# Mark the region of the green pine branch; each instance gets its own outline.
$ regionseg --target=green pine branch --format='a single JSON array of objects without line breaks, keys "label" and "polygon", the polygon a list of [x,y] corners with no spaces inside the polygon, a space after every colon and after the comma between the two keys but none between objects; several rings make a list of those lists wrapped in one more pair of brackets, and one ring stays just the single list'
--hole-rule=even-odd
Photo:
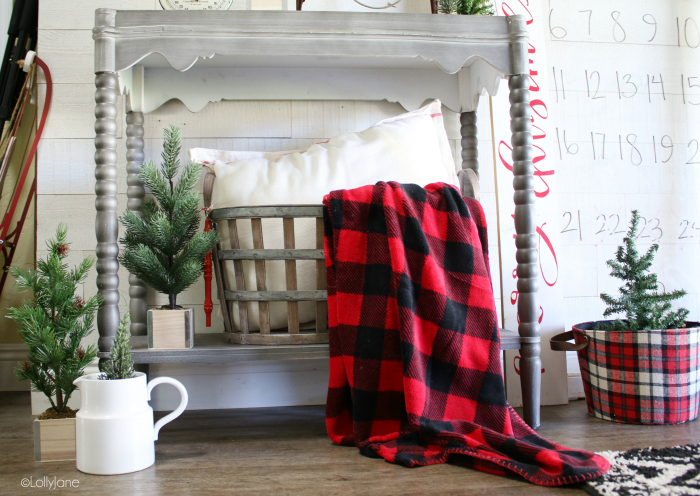
[{"label": "green pine branch", "polygon": [[636,239],[638,235],[639,217],[638,210],[633,210],[629,229],[622,246],[618,247],[615,258],[607,262],[612,276],[623,281],[619,291],[619,298],[603,293],[599,296],[606,305],[604,316],[623,314],[626,318],[600,325],[599,329],[620,331],[625,330],[653,330],[685,327],[685,320],[690,311],[683,308],[673,311],[671,302],[683,297],[687,293],[683,290],[675,290],[671,292],[659,292],[657,275],[649,272],[655,255],[659,248],[658,244],[654,244],[641,256],[637,250]]},{"label": "green pine branch", "polygon": [[94,259],[86,258],[76,267],[69,270],[64,260],[68,255],[67,228],[63,223],[57,227],[56,238],[46,241],[49,253],[45,260],[37,260],[37,270],[28,270],[13,266],[10,273],[15,277],[15,286],[21,291],[32,292],[33,300],[8,310],[8,317],[19,324],[19,334],[29,350],[27,360],[14,371],[20,380],[29,380],[35,389],[45,394],[57,412],[64,412],[68,401],[76,388],[73,383],[96,356],[97,350],[93,345],[81,348],[81,341],[90,334],[95,314],[101,302],[99,294],[85,301],[76,293],[79,284],[85,280],[88,272],[94,263]]},{"label": "green pine branch", "polygon": [[488,0],[438,0],[438,12],[445,14],[452,14],[454,13],[462,15],[495,15],[494,5]]},{"label": "green pine branch", "polygon": [[215,230],[208,233],[200,232],[199,194],[193,191],[199,180],[201,168],[191,161],[181,171],[179,159],[181,148],[180,129],[172,126],[164,131],[164,142],[161,165],[157,166],[151,161],[144,163],[138,176],[153,196],[143,201],[140,214],[127,210],[120,220],[126,230],[120,241],[125,247],[119,256],[120,263],[143,282],[157,291],[169,296],[170,308],[177,308],[176,296],[197,281],[202,273],[202,265],[204,258],[220,240]]}]

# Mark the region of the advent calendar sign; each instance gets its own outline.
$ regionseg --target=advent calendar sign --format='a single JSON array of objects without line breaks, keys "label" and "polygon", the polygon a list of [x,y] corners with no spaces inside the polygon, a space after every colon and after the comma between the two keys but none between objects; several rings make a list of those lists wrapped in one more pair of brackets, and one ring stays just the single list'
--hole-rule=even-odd
[{"label": "advent calendar sign", "polygon": [[654,1],[624,0],[571,2],[562,0],[550,0],[546,33],[552,112],[556,143],[552,150],[558,177],[561,243],[566,267],[562,273],[568,325],[601,318],[604,307],[599,298],[600,292],[617,293],[618,281],[610,277],[605,261],[613,257],[628,228],[631,210],[638,209],[642,217],[637,241],[643,251],[654,242],[661,245],[651,269],[658,274],[661,290],[685,289],[689,295],[678,304],[689,308],[691,321],[698,319],[700,285],[697,278],[700,256],[700,210],[698,206],[700,117],[700,2],[693,0]]},{"label": "advent calendar sign", "polygon": [[[603,319],[604,307],[598,295],[603,292],[617,294],[619,282],[611,277],[605,262],[613,257],[628,228],[631,210],[638,209],[643,219],[637,241],[640,251],[657,242],[661,246],[651,269],[658,273],[661,290],[685,289],[689,294],[678,304],[689,308],[691,321],[700,318],[700,206],[698,200],[700,172],[700,2],[693,0],[654,1],[626,0],[529,0],[505,0],[497,2],[498,15],[522,14],[529,20],[533,143],[537,180],[535,184],[540,263],[540,292],[543,371],[542,404],[567,401],[561,394],[566,372],[559,367],[563,354],[549,352],[548,338],[578,322]],[[495,159],[498,173],[505,327],[514,328],[517,293],[513,276],[514,248],[509,245],[513,232],[508,142],[506,88],[493,100]],[[510,401],[518,405],[517,358],[509,355],[505,365]]]}]

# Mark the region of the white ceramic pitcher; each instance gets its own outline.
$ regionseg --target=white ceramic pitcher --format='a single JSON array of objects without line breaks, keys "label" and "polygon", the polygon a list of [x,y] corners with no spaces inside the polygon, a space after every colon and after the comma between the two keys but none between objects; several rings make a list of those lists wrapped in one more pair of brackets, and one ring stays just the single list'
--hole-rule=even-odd
[{"label": "white ceramic pitcher", "polygon": [[[81,395],[81,405],[76,417],[76,451],[77,469],[88,474],[107,475],[122,474],[142,470],[154,464],[155,458],[154,441],[158,440],[158,432],[164,425],[177,417],[185,410],[188,400],[188,395],[184,386],[177,380],[167,377],[159,377],[147,383],[145,374],[137,371],[134,377],[128,379],[108,380],[100,379],[101,374],[91,374],[75,379],[74,384],[79,387]],[[181,394],[181,403],[175,410],[158,421],[154,427],[153,410],[149,405],[151,390],[157,385],[162,383],[173,384]]]}]

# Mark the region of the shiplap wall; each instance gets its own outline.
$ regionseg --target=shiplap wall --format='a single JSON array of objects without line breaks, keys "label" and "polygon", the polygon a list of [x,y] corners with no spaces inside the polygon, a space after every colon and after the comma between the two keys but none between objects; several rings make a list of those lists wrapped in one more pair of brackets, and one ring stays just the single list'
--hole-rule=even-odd
[{"label": "shiplap wall", "polygon": [[[38,53],[51,68],[54,84],[54,96],[50,115],[38,153],[38,191],[37,238],[40,249],[60,221],[68,222],[72,251],[68,261],[72,265],[85,256],[94,256],[95,243],[94,222],[94,85],[92,32],[94,9],[104,7],[123,9],[160,9],[157,0],[78,0],[68,4],[59,0],[42,0],[40,8]],[[162,129],[170,124],[182,126],[184,160],[190,147],[272,151],[303,148],[343,132],[363,130],[380,120],[404,112],[398,104],[386,102],[323,102],[305,101],[221,102],[209,105],[199,113],[190,113],[179,101],[171,101],[145,117],[145,157],[159,160],[162,144]],[[311,404],[325,403],[328,368],[326,359],[291,362],[242,363],[233,365],[160,365],[151,367],[152,374],[176,377],[191,391],[189,409]],[[494,227],[496,209],[488,99],[484,98],[479,110],[479,146],[482,163],[482,203]],[[214,316],[211,328],[206,329],[202,307],[204,291],[201,281],[178,297],[179,304],[195,308],[197,332],[223,332],[223,324]],[[126,156],[123,100],[119,100],[119,155],[119,212],[126,206]],[[367,10],[349,0],[307,1],[303,10]],[[445,110],[445,123],[455,157],[459,157],[459,115]],[[165,409],[176,404],[168,389],[157,388],[154,393],[154,409]],[[428,0],[405,0],[394,11],[429,12]],[[120,310],[122,314],[128,307],[128,285],[126,271],[120,269]],[[86,298],[96,293],[94,270],[82,290]],[[499,296],[498,256],[492,257],[494,289]],[[149,305],[166,304],[165,297],[149,292]],[[490,252],[498,253],[496,228],[490,231]],[[236,0],[230,9],[246,9],[246,1]],[[46,87],[40,79],[39,94],[42,103]],[[45,250],[38,249],[37,257],[46,256]],[[89,340],[95,342],[96,331]]]}]

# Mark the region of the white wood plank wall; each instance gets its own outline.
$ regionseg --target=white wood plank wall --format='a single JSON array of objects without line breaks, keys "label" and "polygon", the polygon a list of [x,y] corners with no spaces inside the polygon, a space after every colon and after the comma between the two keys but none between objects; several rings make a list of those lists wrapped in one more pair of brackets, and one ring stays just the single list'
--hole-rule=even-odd
[{"label": "white wood plank wall", "polygon": [[[68,263],[74,263],[84,256],[94,256],[95,245],[94,222],[94,88],[92,27],[94,9],[102,7],[125,9],[160,9],[157,0],[77,0],[68,4],[59,0],[41,0],[40,9],[38,53],[51,68],[54,82],[54,100],[38,154],[38,196],[37,229],[38,247],[44,247],[44,240],[53,235],[58,222],[67,222],[73,249]],[[303,101],[221,102],[209,105],[197,114],[190,113],[176,100],[145,116],[146,157],[160,160],[162,129],[172,123],[182,127],[184,161],[188,149],[195,146],[242,150],[282,150],[303,148],[343,132],[363,130],[380,120],[404,112],[399,105],[386,102],[311,102]],[[175,376],[191,390],[189,408],[195,409],[286,405],[321,404],[325,402],[328,365],[323,359],[297,362],[246,363],[231,365],[173,365],[152,367],[153,374]],[[479,108],[479,149],[482,162],[482,199],[492,226],[489,242],[495,291],[500,296],[498,269],[495,190],[492,169],[493,158],[487,98]],[[211,329],[205,328],[203,308],[204,289],[201,281],[178,297],[178,302],[196,308],[196,332],[223,332],[223,324],[214,316]],[[119,101],[119,210],[123,212],[126,202],[126,160],[123,101]],[[303,10],[363,10],[360,6],[348,0],[306,0]],[[459,115],[445,111],[445,121],[455,158],[460,156]],[[394,11],[429,12],[429,0],[404,0]],[[120,271],[120,310],[122,314],[128,307],[128,285],[126,271]],[[169,408],[171,400],[168,391],[156,393],[153,404],[156,409]],[[96,292],[94,270],[83,290],[85,298]],[[150,291],[149,305],[165,304],[165,298]],[[231,8],[246,8],[246,0],[236,0]],[[45,93],[43,78],[39,86],[40,103]],[[288,2],[288,8],[294,9],[294,2]],[[37,256],[45,256],[45,251],[39,250]],[[96,341],[96,331],[90,339]]]}]

